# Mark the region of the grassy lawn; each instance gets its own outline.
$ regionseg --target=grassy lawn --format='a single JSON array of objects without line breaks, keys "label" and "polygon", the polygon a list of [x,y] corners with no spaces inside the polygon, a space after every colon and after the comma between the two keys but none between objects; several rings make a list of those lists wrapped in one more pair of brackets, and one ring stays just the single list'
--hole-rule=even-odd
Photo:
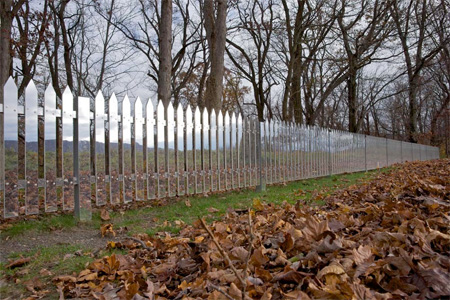
[{"label": "grassy lawn", "polygon": [[[183,223],[189,224],[200,217],[205,217],[209,221],[220,218],[228,209],[245,209],[252,206],[254,199],[267,203],[280,204],[284,202],[296,203],[299,199],[310,205],[320,205],[324,204],[323,197],[338,189],[369,180],[381,172],[385,172],[390,169],[383,169],[372,171],[338,175],[304,180],[281,185],[268,186],[266,191],[259,193],[253,190],[243,190],[214,194],[205,197],[201,195],[171,199],[167,205],[152,207],[143,207],[124,211],[110,212],[111,220],[107,223],[112,223],[115,230],[126,227],[128,236],[138,233],[145,233],[152,234],[163,231],[176,233],[180,230]],[[9,259],[24,257],[32,257],[31,262],[25,266],[11,270],[5,268],[6,263],[0,263],[0,299],[4,296],[11,296],[11,291],[14,290],[13,298],[21,295],[26,292],[28,282],[36,278],[48,285],[54,276],[61,275],[70,275],[83,269],[94,259],[93,253],[96,249],[76,244],[56,244],[36,247],[33,251],[24,252],[19,249],[15,252],[9,255]],[[22,236],[37,235],[51,235],[53,230],[67,231],[69,242],[71,229],[78,226],[72,215],[40,216],[33,220],[28,220],[11,223],[1,229],[2,243],[8,243],[5,238],[13,240]],[[102,223],[99,212],[95,212],[91,222],[82,226],[97,233]],[[102,250],[94,256],[106,255],[112,250]],[[47,286],[54,291],[54,286]],[[104,240],[105,247],[108,240]]]},{"label": "grassy lawn", "polygon": [[[266,192],[257,192],[252,189],[248,189],[212,194],[207,196],[197,195],[186,197],[174,198],[168,205],[143,207],[119,212],[110,212],[111,219],[110,223],[114,224],[114,228],[127,227],[129,235],[145,232],[151,234],[164,229],[171,231],[177,231],[170,225],[175,221],[180,220],[188,224],[200,217],[219,218],[228,208],[237,209],[243,209],[252,206],[253,199],[258,199],[262,202],[280,204],[284,202],[294,203],[301,199],[312,205],[319,205],[323,203],[321,199],[335,190],[367,180],[375,176],[380,172],[387,172],[390,168],[366,172],[350,173],[328,177],[315,178],[282,184],[267,186]],[[78,225],[76,221],[71,214],[38,217],[36,220],[24,220],[9,224],[0,231],[1,235],[13,237],[32,231],[39,232],[48,232],[54,230],[69,229]],[[83,225],[98,230],[101,224],[100,213],[95,211],[91,222]],[[219,211],[212,213],[207,210],[213,208]],[[186,199],[191,203],[190,207],[186,205]],[[152,228],[146,226],[151,224]]]}]

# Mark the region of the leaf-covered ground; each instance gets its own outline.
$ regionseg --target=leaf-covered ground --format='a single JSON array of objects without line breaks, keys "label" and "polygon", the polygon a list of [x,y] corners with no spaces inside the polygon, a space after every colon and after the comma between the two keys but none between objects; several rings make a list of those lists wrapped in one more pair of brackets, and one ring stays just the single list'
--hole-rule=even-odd
[{"label": "leaf-covered ground", "polygon": [[207,226],[211,236],[200,221],[183,228],[177,236],[164,235],[156,236],[141,235],[122,243],[109,242],[108,247],[130,249],[127,255],[111,255],[93,262],[81,273],[53,278],[61,296],[106,299],[237,299],[244,297],[254,299],[430,299],[450,295],[449,273],[450,263],[450,219],[449,215],[450,197],[450,159],[429,162],[408,163],[363,185],[353,186],[326,197],[326,205],[313,207],[300,202],[295,205],[274,206],[255,200],[250,211],[229,211],[224,218]]}]

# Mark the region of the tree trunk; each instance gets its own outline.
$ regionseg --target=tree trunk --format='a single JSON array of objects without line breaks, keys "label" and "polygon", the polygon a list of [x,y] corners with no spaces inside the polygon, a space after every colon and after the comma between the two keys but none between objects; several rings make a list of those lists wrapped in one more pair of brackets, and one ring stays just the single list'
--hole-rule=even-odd
[{"label": "tree trunk", "polygon": [[293,116],[296,123],[301,124],[303,123],[302,109],[301,96],[301,76],[302,70],[301,51],[301,47],[297,46],[292,59],[294,60],[293,65],[293,71],[291,83],[290,96],[290,102],[293,106]]},{"label": "tree trunk", "polygon": [[2,0],[0,7],[0,16],[1,20],[0,29],[0,104],[3,104],[3,92],[5,83],[12,74],[12,64],[11,41],[11,32],[13,17],[15,13],[24,1],[21,1],[13,7],[13,0]]},{"label": "tree trunk", "polygon": [[172,37],[172,0],[162,0],[161,5],[161,19],[159,41],[159,48],[160,46],[159,56],[158,89],[157,87],[158,99],[162,101],[165,107],[167,107],[170,101],[171,97],[171,86],[172,64],[172,55],[171,51]]},{"label": "tree trunk", "polygon": [[416,77],[413,77],[409,84],[408,98],[409,102],[408,126],[408,140],[413,143],[417,143],[417,113],[418,115],[417,101],[416,97],[417,97],[417,81]]},{"label": "tree trunk", "polygon": [[204,7],[205,27],[209,49],[209,59],[211,67],[210,74],[206,82],[205,103],[209,111],[213,109],[217,110],[221,109],[222,99],[224,68],[224,57],[226,37],[226,26],[227,4],[227,0],[215,0],[217,14],[214,13],[214,5],[213,0],[205,0]]},{"label": "tree trunk", "polygon": [[357,73],[356,69],[350,61],[349,63],[349,69],[347,81],[348,102],[349,116],[349,128],[348,126],[349,131],[354,133],[358,132],[357,111]]}]

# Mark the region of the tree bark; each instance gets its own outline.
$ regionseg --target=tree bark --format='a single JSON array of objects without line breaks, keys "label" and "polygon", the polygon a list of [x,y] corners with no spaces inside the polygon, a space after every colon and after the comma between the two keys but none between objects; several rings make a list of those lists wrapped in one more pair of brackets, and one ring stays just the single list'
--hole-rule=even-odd
[{"label": "tree bark", "polygon": [[[212,109],[219,110],[222,104],[223,80],[224,74],[224,57],[226,38],[226,26],[227,4],[227,0],[214,0],[205,0],[204,5],[205,27],[209,49],[209,59],[211,67],[210,74],[206,82],[205,103],[209,111],[212,111]],[[216,15],[214,12],[214,2],[216,5]]]},{"label": "tree bark", "polygon": [[172,0],[162,0],[161,5],[161,20],[159,40],[159,45],[160,49],[159,54],[158,87],[157,90],[158,96],[158,100],[161,100],[166,107],[167,107],[170,101],[171,95],[171,86],[172,64],[172,55],[171,51],[172,37]]}]

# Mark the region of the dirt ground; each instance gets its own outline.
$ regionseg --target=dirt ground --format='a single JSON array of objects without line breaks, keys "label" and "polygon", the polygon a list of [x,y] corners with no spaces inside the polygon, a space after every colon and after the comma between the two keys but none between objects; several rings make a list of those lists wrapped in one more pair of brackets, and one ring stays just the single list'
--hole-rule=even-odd
[{"label": "dirt ground", "polygon": [[95,230],[82,225],[75,228],[45,232],[29,232],[13,237],[9,237],[2,233],[1,235],[0,252],[0,262],[6,262],[9,255],[14,252],[24,252],[48,245],[68,245],[75,244],[85,246],[95,251],[96,250],[105,247],[107,242],[112,240],[115,241],[123,239],[125,235],[118,234],[114,239],[114,237],[102,238],[99,230]]}]

